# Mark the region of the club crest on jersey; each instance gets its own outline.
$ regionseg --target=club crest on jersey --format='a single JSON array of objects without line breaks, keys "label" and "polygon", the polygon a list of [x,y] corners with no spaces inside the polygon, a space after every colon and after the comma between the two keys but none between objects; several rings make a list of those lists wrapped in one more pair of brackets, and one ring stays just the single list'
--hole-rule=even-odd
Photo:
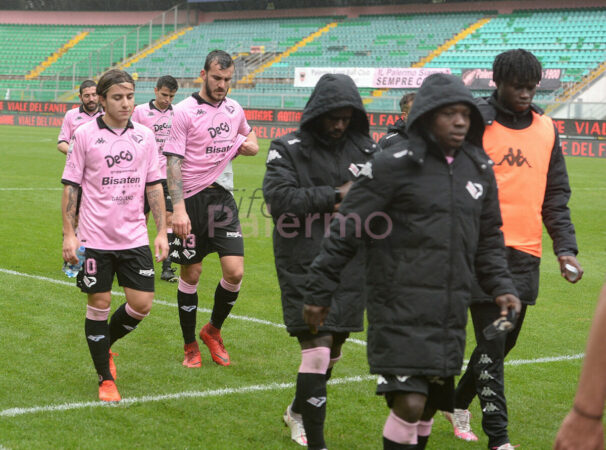
[{"label": "club crest on jersey", "polygon": [[82,280],[85,285],[89,288],[97,283],[97,281],[96,277],[86,276],[84,276]]},{"label": "club crest on jersey", "polygon": [[231,114],[233,114],[235,110],[234,106],[228,105],[224,107],[226,108],[225,109]]},{"label": "club crest on jersey", "polygon": [[182,251],[183,256],[185,256],[185,258],[189,259],[193,258],[196,254],[196,251],[194,250],[190,250],[186,249]]},{"label": "club crest on jersey", "polygon": [[361,175],[371,179],[373,178],[372,165],[373,164],[369,161],[360,167],[359,176]]},{"label": "club crest on jersey", "polygon": [[466,185],[466,188],[469,193],[473,199],[477,200],[478,199],[482,196],[483,192],[483,186],[479,183],[473,183],[472,181],[468,181]]},{"label": "club crest on jersey", "polygon": [[358,177],[361,173],[366,164],[356,163],[351,163],[348,168],[349,171],[356,177]]},{"label": "club crest on jersey", "polygon": [[141,135],[133,133],[132,135],[131,133],[131,139],[135,141],[137,143],[141,143],[143,141],[143,137]]}]

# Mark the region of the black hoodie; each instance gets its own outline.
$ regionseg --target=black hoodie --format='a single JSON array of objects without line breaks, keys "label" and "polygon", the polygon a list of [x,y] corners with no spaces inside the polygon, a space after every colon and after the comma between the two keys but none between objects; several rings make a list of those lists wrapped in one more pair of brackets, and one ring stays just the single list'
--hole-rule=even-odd
[{"label": "black hoodie", "polygon": [[[275,223],[273,242],[276,269],[281,290],[284,321],[290,334],[308,330],[302,319],[303,294],[308,268],[320,249],[320,244],[337,202],[334,188],[356,179],[361,173],[361,169],[378,148],[369,135],[369,123],[358,91],[352,79],[345,75],[326,74],[319,80],[304,110],[299,130],[275,140],[271,143],[266,164],[266,172],[263,184],[264,197]],[[345,266],[344,280],[333,296],[339,300],[325,323],[323,330],[336,332],[357,331],[363,329],[364,289],[362,256],[359,256]],[[319,120],[325,113],[345,107],[353,108],[352,118],[344,137],[336,142],[324,138],[319,127]]]},{"label": "black hoodie", "polygon": [[[408,140],[378,153],[352,188],[341,206],[340,212],[370,224],[363,239],[367,250],[368,322],[368,356],[371,372],[380,374],[452,376],[460,372],[464,352],[467,311],[475,272],[483,288],[494,296],[516,292],[507,269],[495,177],[488,159],[482,149],[476,145],[483,133],[483,121],[470,93],[459,79],[449,75],[437,74],[427,78],[418,92],[408,120]],[[355,221],[348,221],[345,235],[339,231],[339,223],[332,221],[330,237],[323,242],[322,251],[312,264],[306,304],[327,305],[341,268],[345,265],[357,244]],[[471,109],[471,126],[468,139],[456,152],[452,164],[448,163],[442,151],[427,133],[433,111],[452,103],[466,103]]]}]

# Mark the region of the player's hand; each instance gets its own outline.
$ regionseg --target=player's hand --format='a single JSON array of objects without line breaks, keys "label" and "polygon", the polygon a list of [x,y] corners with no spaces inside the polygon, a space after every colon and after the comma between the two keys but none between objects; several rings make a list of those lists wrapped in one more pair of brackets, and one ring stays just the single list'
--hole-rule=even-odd
[{"label": "player's hand", "polygon": [[602,450],[604,447],[604,435],[602,421],[589,419],[581,416],[572,409],[565,418],[557,434],[554,446],[554,450]]},{"label": "player's hand", "polygon": [[172,218],[173,229],[173,233],[179,237],[184,240],[191,232],[191,224],[190,219],[184,207],[180,209],[175,208]]},{"label": "player's hand", "polygon": [[[560,267],[561,274],[565,279],[571,283],[575,283],[579,281],[582,277],[584,272],[578,261],[576,257],[572,255],[566,255],[562,256],[558,256],[558,260]],[[566,268],[566,265],[572,266],[576,271],[579,275],[575,275],[574,272]]]},{"label": "player's hand", "polygon": [[503,294],[495,298],[495,302],[501,309],[501,316],[505,318],[508,314],[508,310],[513,309],[515,312],[517,317],[521,311],[521,302],[519,298],[512,294]]},{"label": "player's hand", "polygon": [[169,246],[166,233],[161,234],[157,235],[154,241],[155,254],[157,262],[163,261],[167,258],[169,250]]},{"label": "player's hand", "polygon": [[330,308],[329,307],[305,304],[303,308],[303,316],[305,323],[309,325],[310,330],[312,334],[316,334],[318,332],[318,328],[324,324],[324,321],[329,312]]},{"label": "player's hand", "polygon": [[76,252],[80,245],[78,238],[73,234],[69,236],[64,236],[63,240],[63,244],[62,251],[63,260],[71,264],[78,264],[78,258]]},{"label": "player's hand", "polygon": [[245,156],[253,156],[257,154],[259,150],[258,142],[249,134],[244,142],[243,142],[238,151],[239,154]]}]

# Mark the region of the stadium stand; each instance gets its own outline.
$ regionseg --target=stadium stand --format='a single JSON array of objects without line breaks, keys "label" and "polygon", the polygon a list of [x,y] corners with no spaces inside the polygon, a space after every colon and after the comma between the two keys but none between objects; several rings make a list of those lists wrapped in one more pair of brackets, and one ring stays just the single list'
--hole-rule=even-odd
[{"label": "stadium stand", "polygon": [[[489,69],[496,54],[510,48],[523,47],[535,53],[546,68],[562,69],[562,87],[558,91],[538,92],[538,101],[552,101],[572,86],[590,78],[606,59],[606,8],[560,9],[532,9],[475,11],[469,2],[454,12],[371,14],[365,13],[350,16],[337,9],[334,15],[247,18],[244,11],[237,17],[215,16],[213,21],[200,23],[192,29],[142,53],[136,53],[148,36],[137,38],[134,25],[34,25],[0,24],[0,39],[10,44],[0,48],[0,97],[5,98],[10,87],[10,98],[33,100],[73,100],[73,89],[81,79],[89,76],[93,62],[104,69],[126,57],[131,59],[123,67],[138,77],[137,102],[145,101],[151,96],[157,77],[169,73],[178,78],[181,85],[177,101],[193,91],[206,54],[216,47],[231,52],[237,63],[231,95],[245,106],[298,109],[305,105],[312,88],[297,88],[292,85],[295,67],[448,67],[456,74],[470,68]],[[399,98],[408,90],[396,89],[382,91],[360,88],[370,111],[396,111]],[[154,25],[151,40],[155,41],[163,32]],[[489,91],[474,91],[479,96]],[[546,7],[546,2],[532,2]],[[34,41],[32,35],[41,37]]]}]

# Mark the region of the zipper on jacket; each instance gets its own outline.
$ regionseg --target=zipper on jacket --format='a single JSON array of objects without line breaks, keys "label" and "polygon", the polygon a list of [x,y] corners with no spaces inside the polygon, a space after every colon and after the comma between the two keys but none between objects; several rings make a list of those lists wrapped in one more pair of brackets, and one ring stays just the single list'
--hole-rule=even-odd
[{"label": "zipper on jacket", "polygon": [[[449,254],[448,284],[447,289],[447,298],[448,302],[446,310],[445,331],[447,338],[444,342],[444,350],[446,351],[447,344],[450,340],[450,335],[448,325],[452,303],[453,266],[453,248],[455,240],[455,219],[454,211],[455,207],[454,202],[454,177],[453,166],[455,162],[454,160],[450,163],[445,161],[448,165],[450,196],[450,216],[451,222],[450,231]],[[446,372],[448,368],[448,358],[444,358],[444,371]]]}]

